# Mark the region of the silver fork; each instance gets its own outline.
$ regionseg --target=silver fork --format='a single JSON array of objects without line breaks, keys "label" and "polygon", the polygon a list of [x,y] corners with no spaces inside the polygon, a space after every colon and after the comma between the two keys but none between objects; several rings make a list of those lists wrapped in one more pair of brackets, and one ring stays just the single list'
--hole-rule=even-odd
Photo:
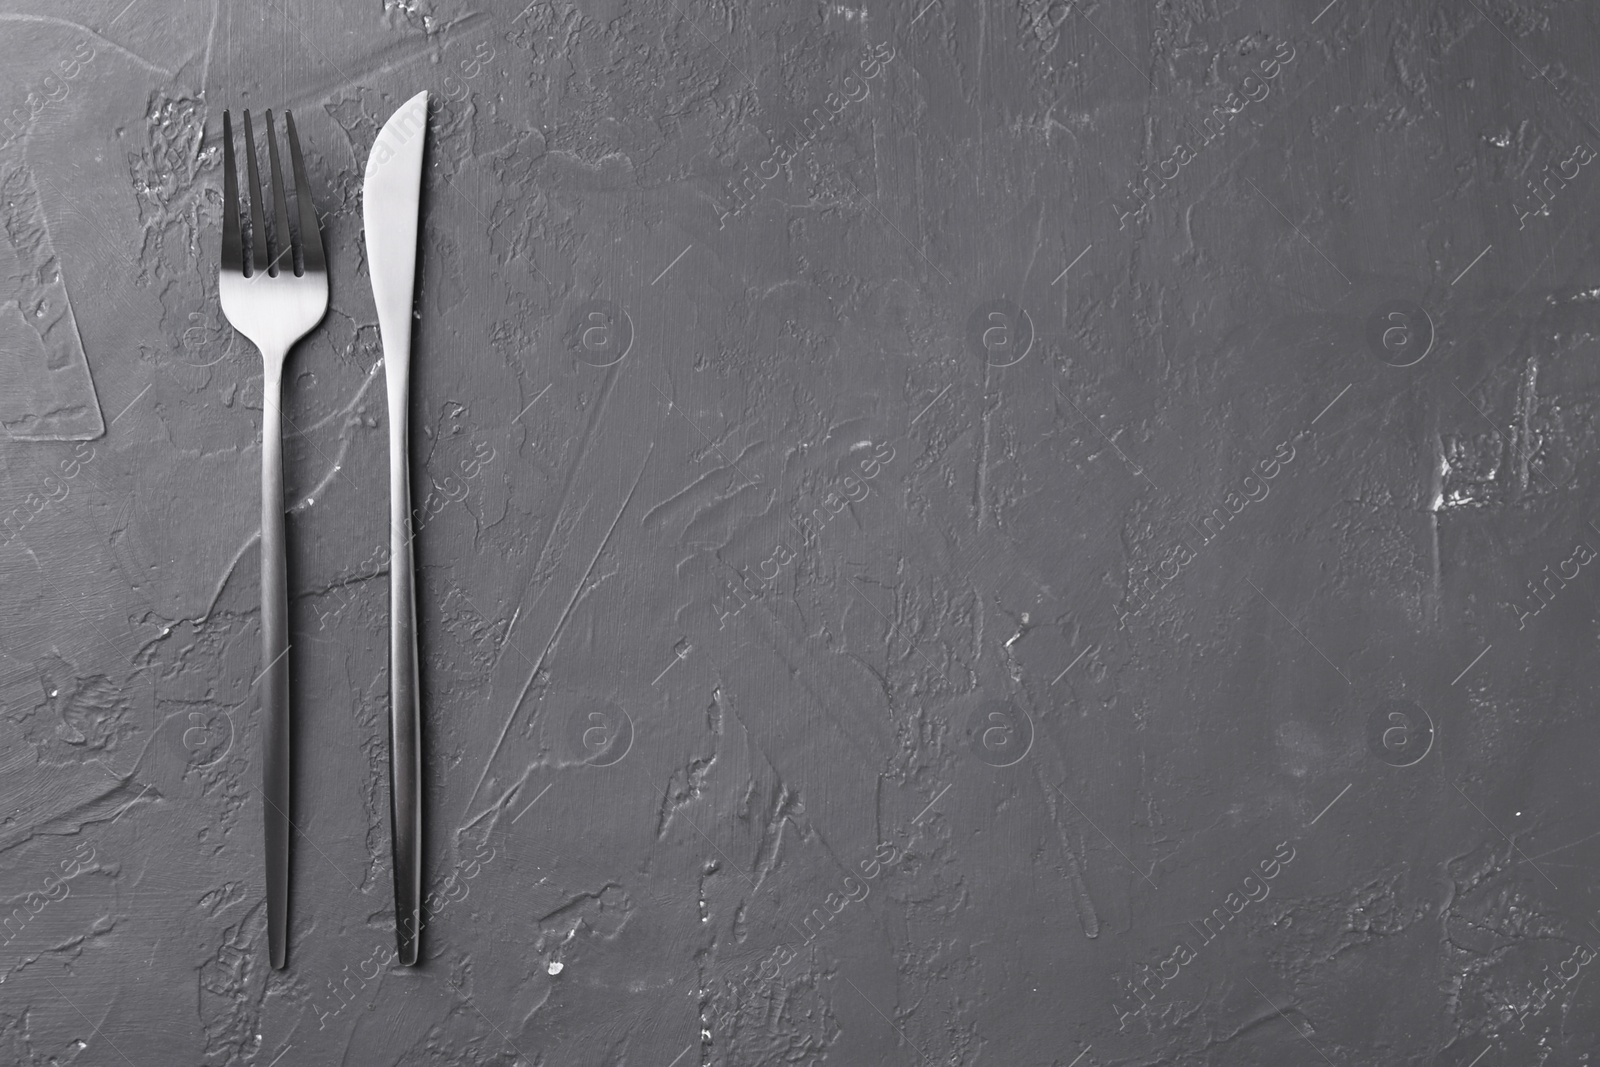
[{"label": "silver fork", "polygon": [[265,861],[271,967],[281,970],[286,963],[290,833],[290,690],[281,407],[283,368],[290,348],[321,321],[328,305],[328,289],[325,258],[292,113],[284,112],[298,209],[298,240],[301,268],[296,270],[288,207],[271,109],[265,115],[275,225],[269,230],[264,219],[263,199],[250,111],[243,112],[249,192],[249,260],[245,257],[230,114],[224,111],[224,210],[219,287],[221,309],[234,328],[261,351],[264,366],[261,494],[260,593],[263,639],[261,685]]}]

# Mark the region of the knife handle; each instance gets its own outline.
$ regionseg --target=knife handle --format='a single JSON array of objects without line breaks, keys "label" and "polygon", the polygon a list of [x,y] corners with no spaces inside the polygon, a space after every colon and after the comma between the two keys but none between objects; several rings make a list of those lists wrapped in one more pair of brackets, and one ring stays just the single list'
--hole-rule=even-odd
[{"label": "knife handle", "polygon": [[276,361],[280,372],[274,375],[272,359],[264,359],[261,501],[260,598],[263,640],[260,683],[263,732],[263,808],[270,961],[275,970],[286,966],[291,819],[290,746],[290,693],[285,525],[281,434],[282,360]]},{"label": "knife handle", "polygon": [[420,694],[415,618],[415,588],[412,543],[406,406],[391,404],[390,477],[391,527],[390,592],[391,626],[390,661],[391,732],[391,818],[398,956],[400,964],[409,966],[417,963],[421,920],[421,793]]}]

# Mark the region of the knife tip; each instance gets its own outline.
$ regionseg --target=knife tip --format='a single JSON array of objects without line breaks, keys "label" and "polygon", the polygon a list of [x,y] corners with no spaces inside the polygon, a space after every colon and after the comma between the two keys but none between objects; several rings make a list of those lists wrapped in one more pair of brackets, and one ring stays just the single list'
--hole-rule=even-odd
[{"label": "knife tip", "polygon": [[420,167],[422,145],[418,143],[409,152],[405,151],[426,132],[428,116],[429,90],[419,92],[398,107],[383,124],[369,154],[366,171],[368,180],[391,160],[400,157]]}]

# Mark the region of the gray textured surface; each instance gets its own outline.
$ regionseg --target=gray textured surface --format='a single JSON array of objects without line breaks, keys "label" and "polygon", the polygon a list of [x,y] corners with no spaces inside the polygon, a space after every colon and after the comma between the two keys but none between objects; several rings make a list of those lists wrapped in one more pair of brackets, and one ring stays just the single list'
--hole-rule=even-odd
[{"label": "gray textured surface", "polygon": [[[1007,1064],[1586,1064],[1600,1048],[1594,751],[1596,324],[1596,11],[1573,1],[1083,4],[1054,0],[730,4],[727,0],[112,2],[8,0],[0,14],[4,305],[0,307],[0,878],[0,1062],[30,1064]],[[332,258],[332,311],[289,363],[287,448],[298,743],[294,923],[288,971],[266,968],[253,703],[260,360],[222,324],[215,299],[222,107],[295,109]],[[435,91],[413,390],[433,914],[419,970],[386,967],[392,936],[385,756],[384,403],[358,213],[364,155],[387,110],[421,87]]]}]

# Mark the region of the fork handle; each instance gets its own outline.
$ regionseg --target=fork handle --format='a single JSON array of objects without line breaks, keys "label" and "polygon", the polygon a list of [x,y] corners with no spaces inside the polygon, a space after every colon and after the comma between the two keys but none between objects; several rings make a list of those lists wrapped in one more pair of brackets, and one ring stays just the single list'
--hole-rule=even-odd
[{"label": "fork handle", "polygon": [[263,807],[270,957],[274,970],[286,966],[291,818],[290,759],[290,690],[285,529],[282,462],[281,371],[274,375],[270,358],[264,361],[261,500],[260,591],[263,645],[260,682],[263,729]]},{"label": "fork handle", "polygon": [[[391,696],[391,806],[398,960],[404,966],[417,964],[422,915],[420,701],[408,453],[408,411],[404,399],[390,405],[390,487],[391,517],[390,588],[391,632],[390,662]],[[404,388],[396,391],[404,398]]]}]

